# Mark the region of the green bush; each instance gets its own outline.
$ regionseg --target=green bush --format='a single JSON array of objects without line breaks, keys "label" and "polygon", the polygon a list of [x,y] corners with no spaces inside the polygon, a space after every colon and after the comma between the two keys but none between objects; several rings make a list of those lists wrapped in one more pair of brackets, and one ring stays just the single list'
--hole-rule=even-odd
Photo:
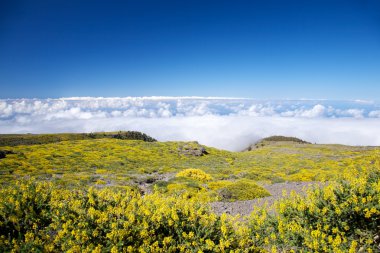
[{"label": "green bush", "polygon": [[141,140],[147,142],[155,142],[157,140],[143,133],[136,131],[120,131],[118,132],[106,132],[84,133],[70,133],[48,134],[0,134],[0,146],[7,146],[30,145],[45,144],[50,143],[54,143],[64,141],[84,140],[110,138],[128,140]]},{"label": "green bush", "polygon": [[311,143],[295,137],[279,136],[272,136],[264,138],[260,141],[277,142],[294,142],[304,144],[311,144]]},{"label": "green bush", "polygon": [[232,184],[227,184],[226,186],[218,189],[219,196],[222,201],[227,201],[248,200],[269,196],[271,195],[268,191],[254,183],[253,181],[245,180],[240,180],[238,181],[230,183]]}]

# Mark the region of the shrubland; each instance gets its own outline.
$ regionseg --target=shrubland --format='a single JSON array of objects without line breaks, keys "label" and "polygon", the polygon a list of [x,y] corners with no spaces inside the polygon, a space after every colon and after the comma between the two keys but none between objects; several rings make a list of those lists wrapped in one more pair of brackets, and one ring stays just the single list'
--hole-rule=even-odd
[{"label": "shrubland", "polygon": [[196,144],[195,151],[205,149],[208,154],[200,155],[191,155],[191,152],[183,153],[183,147],[194,146],[194,143],[174,142],[147,142],[139,140],[128,140],[104,138],[100,139],[65,141],[36,145],[5,146],[0,149],[9,152],[6,157],[0,160],[0,184],[7,184],[20,179],[31,176],[39,180],[46,180],[69,187],[96,185],[99,180],[110,186],[118,186],[129,185],[142,179],[175,174],[186,169],[199,169],[213,177],[210,182],[220,180],[231,181],[243,179],[271,183],[289,181],[324,181],[338,178],[346,166],[363,167],[370,165],[380,149],[373,147],[353,147],[334,145],[293,144],[285,143],[278,143],[246,152],[230,152]]},{"label": "shrubland", "polygon": [[329,183],[326,187],[309,189],[306,196],[301,196],[294,193],[287,197],[277,202],[275,207],[276,215],[270,214],[265,208],[252,213],[249,222],[250,235],[256,246],[260,246],[278,252],[290,251],[295,252],[380,252],[380,174],[379,159],[377,165],[369,168],[347,170],[342,179]]},{"label": "shrubland", "polygon": [[380,202],[380,173],[378,168],[349,171],[341,180],[329,183],[327,187],[310,189],[306,197],[294,194],[278,202],[274,212],[270,213],[265,208],[257,210],[244,220],[226,215],[217,216],[206,204],[207,200],[197,195],[189,195],[185,192],[175,196],[169,196],[158,192],[151,194],[143,195],[131,188],[82,188],[74,191],[60,188],[48,182],[21,181],[0,189],[0,248],[4,251],[27,252],[58,252],[62,251],[71,252],[267,252],[375,252],[379,250]]},{"label": "shrubland", "polygon": [[22,251],[27,252],[38,251],[55,252],[59,251],[72,252],[223,252],[233,250],[237,252],[253,252],[258,251],[250,241],[245,230],[238,227],[238,223],[226,215],[220,216],[215,215],[197,196],[190,197],[186,194],[175,196],[167,196],[157,193],[144,196],[130,188],[120,189],[111,188],[97,189],[93,188],[79,189],[74,192],[66,189],[60,189],[49,183],[37,183],[30,181],[24,181],[0,190],[0,248],[4,251]]},{"label": "shrubland", "polygon": [[[31,252],[91,252],[303,252],[379,252],[380,220],[380,150],[376,147],[354,147],[335,145],[315,145],[304,143],[276,142],[245,152],[231,152],[203,146],[195,142],[151,142],[118,138],[97,138],[85,140],[71,140],[35,145],[5,146],[1,148],[6,154],[0,161],[0,251]],[[271,208],[258,208],[248,217],[217,216],[207,204],[211,201],[225,201],[230,202],[268,196],[269,194],[262,185],[285,181],[320,181],[315,187],[309,189],[306,195],[291,194],[278,202]]]},{"label": "shrubland", "polygon": [[141,140],[149,142],[153,142],[157,140],[143,133],[136,131],[119,131],[117,132],[105,132],[83,133],[72,133],[50,134],[0,134],[0,146],[7,146],[30,145],[53,143],[63,141],[81,140],[94,139],[100,139],[109,138],[113,139],[134,140]]}]

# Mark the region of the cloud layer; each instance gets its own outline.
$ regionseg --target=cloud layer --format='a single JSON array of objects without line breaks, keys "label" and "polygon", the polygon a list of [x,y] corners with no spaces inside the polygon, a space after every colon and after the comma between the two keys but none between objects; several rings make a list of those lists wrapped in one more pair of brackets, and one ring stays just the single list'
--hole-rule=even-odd
[{"label": "cloud layer", "polygon": [[380,106],[377,102],[365,101],[291,100],[271,101],[263,101],[248,99],[219,98],[181,97],[155,97],[95,98],[82,98],[38,99],[0,99],[0,133],[88,132],[99,131],[136,130],[145,132],[160,140],[197,140],[204,144],[230,150],[240,150],[259,139],[271,135],[286,135],[299,137],[309,141],[320,143],[336,143],[354,145],[380,145]]}]

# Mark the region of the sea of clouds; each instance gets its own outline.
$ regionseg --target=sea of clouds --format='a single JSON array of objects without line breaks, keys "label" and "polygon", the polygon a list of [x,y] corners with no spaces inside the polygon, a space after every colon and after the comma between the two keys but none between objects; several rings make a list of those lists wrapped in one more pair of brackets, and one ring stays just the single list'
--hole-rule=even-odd
[{"label": "sea of clouds", "polygon": [[0,99],[0,133],[42,133],[107,131],[130,130],[142,131],[161,141],[176,140],[196,140],[203,144],[229,150],[242,150],[259,139],[267,136],[278,135],[295,136],[311,142],[320,143],[335,143],[353,145],[380,145],[380,103],[372,101],[286,100],[261,100],[234,98],[190,97],[130,97],[116,98],[74,97],[72,98],[46,99]]}]

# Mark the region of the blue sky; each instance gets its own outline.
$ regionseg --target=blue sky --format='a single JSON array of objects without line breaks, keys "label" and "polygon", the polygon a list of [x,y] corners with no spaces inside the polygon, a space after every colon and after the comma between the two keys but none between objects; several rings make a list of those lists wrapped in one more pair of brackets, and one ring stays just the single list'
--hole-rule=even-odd
[{"label": "blue sky", "polygon": [[265,99],[304,98],[351,99],[366,99],[377,100],[380,93],[380,1],[370,0],[329,0],[287,1],[283,0],[251,1],[196,1],[148,1],[144,0],[126,1],[18,1],[6,0],[0,2],[0,98],[48,98],[82,96],[227,96]]}]

